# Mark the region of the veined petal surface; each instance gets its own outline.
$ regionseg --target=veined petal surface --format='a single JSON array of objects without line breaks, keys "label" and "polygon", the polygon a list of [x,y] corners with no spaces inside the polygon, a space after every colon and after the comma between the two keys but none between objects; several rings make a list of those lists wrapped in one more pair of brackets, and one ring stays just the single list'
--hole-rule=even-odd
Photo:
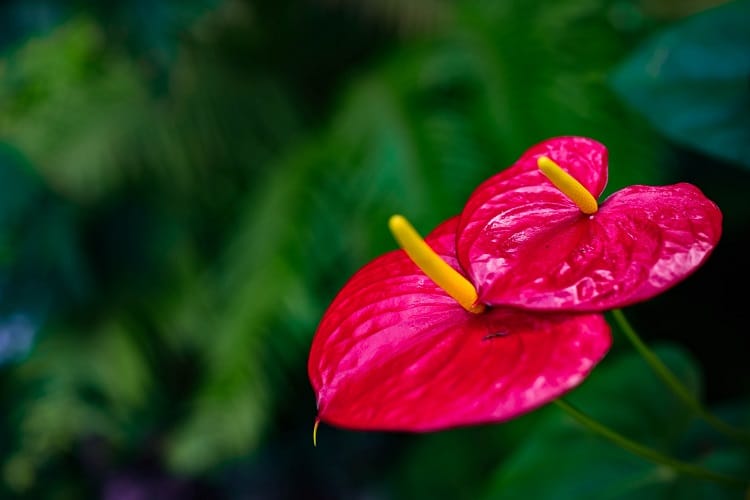
[{"label": "veined petal surface", "polygon": [[[541,314],[506,308],[491,308],[480,314],[470,314],[430,280],[399,250],[384,255],[363,267],[342,289],[326,312],[314,337],[308,365],[309,376],[317,398],[319,417],[323,422],[347,428],[379,430],[428,431],[473,424],[503,421],[538,407],[578,385],[608,350],[611,343],[609,327],[601,314]],[[456,217],[439,226],[426,240],[448,263],[461,272],[455,256]]]},{"label": "veined petal surface", "polygon": [[[615,193],[599,205],[599,210],[593,215],[584,214],[549,183],[541,180],[528,184],[528,156],[536,154],[538,146],[525,154],[517,164],[484,183],[472,195],[461,216],[457,238],[458,259],[477,288],[480,301],[490,305],[553,311],[601,311],[624,306],[653,297],[686,278],[707,259],[720,238],[722,216],[717,206],[696,187],[685,183],[659,187],[631,186]],[[567,159],[559,159],[553,150],[549,156],[563,167],[570,161],[578,173],[570,172],[584,184],[603,179],[602,168],[606,170],[606,153],[601,145],[592,141],[593,152],[585,153],[585,143],[577,141],[582,157],[575,161],[576,152],[569,146]],[[587,176],[584,171],[587,164],[593,171]]]}]

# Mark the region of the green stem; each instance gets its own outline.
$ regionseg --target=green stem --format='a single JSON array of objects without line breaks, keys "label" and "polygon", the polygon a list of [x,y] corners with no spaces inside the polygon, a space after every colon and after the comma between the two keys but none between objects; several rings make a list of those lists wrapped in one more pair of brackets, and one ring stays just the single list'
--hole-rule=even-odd
[{"label": "green stem", "polygon": [[629,323],[621,310],[615,309],[612,314],[616,322],[630,341],[656,374],[665,384],[684,404],[716,430],[733,439],[740,441],[750,446],[750,433],[734,427],[724,422],[708,411],[690,391],[650,349],[641,339]]},{"label": "green stem", "polygon": [[684,462],[663,454],[653,449],[631,440],[588,416],[570,404],[558,398],[554,403],[573,418],[593,432],[607,439],[614,444],[651,462],[667,467],[675,472],[691,476],[700,479],[735,487],[744,487],[749,486],[747,482],[735,477],[718,473],[690,463]]}]

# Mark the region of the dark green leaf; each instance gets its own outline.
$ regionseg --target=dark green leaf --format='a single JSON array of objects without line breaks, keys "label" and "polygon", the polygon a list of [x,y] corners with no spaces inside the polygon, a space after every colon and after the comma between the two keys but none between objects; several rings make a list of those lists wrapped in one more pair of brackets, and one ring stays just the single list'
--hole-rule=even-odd
[{"label": "dark green leaf", "polygon": [[693,16],[657,34],[628,58],[613,74],[612,84],[623,99],[646,117],[658,131],[682,145],[750,168],[750,19],[750,0],[737,0]]}]

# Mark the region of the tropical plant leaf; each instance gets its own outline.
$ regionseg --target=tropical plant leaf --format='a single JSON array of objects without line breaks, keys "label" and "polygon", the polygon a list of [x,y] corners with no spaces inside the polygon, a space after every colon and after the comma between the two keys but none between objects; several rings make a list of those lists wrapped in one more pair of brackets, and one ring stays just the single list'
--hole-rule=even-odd
[{"label": "tropical plant leaf", "polygon": [[110,189],[122,176],[123,157],[128,157],[128,137],[143,121],[143,116],[148,114],[145,90],[127,59],[103,57],[103,40],[97,26],[89,19],[82,17],[69,21],[44,38],[33,39],[14,54],[0,71],[0,137],[11,142],[25,154],[53,188],[75,199],[90,199]]},{"label": "tropical plant leaf", "polygon": [[750,0],[735,0],[689,17],[657,33],[620,64],[612,76],[612,86],[625,102],[644,115],[659,132],[685,147],[746,167],[750,167],[750,115],[747,111],[750,101],[747,76],[750,72]]},{"label": "tropical plant leaf", "polygon": [[[268,326],[285,312],[285,291],[294,287],[294,277],[289,256],[299,240],[298,233],[306,219],[309,182],[316,166],[314,154],[310,159],[303,154],[289,159],[289,164],[282,165],[264,183],[261,198],[249,200],[238,221],[235,232],[223,256],[222,265],[186,303],[187,310],[180,319],[195,344],[202,346],[206,364],[205,376],[195,398],[192,410],[170,440],[168,459],[171,466],[179,471],[194,471],[213,466],[221,461],[246,453],[257,445],[270,413],[270,390],[263,357],[265,351],[263,344],[278,336],[277,342],[289,342],[288,332],[271,332]],[[305,347],[293,343],[289,346],[301,351]],[[284,222],[298,220],[300,225]]]},{"label": "tropical plant leaf", "polygon": [[102,325],[89,335],[75,337],[62,335],[58,330],[53,336],[50,327],[36,349],[36,355],[16,370],[15,378],[25,397],[11,413],[11,420],[15,421],[19,431],[10,447],[15,453],[7,458],[5,465],[5,478],[14,490],[23,491],[33,486],[43,468],[73,447],[76,442],[88,437],[105,436],[111,442],[123,446],[128,436],[127,430],[135,427],[137,416],[148,400],[150,388],[153,384],[152,375],[135,341],[133,332],[121,322],[115,321]]}]

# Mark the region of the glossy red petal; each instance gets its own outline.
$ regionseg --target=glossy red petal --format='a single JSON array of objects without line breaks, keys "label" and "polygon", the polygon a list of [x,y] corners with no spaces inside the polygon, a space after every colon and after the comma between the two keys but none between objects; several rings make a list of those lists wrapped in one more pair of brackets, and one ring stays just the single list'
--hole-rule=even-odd
[{"label": "glossy red petal", "polygon": [[[322,421],[347,428],[413,431],[426,431],[471,424],[503,421],[540,406],[579,384],[607,351],[611,342],[609,327],[600,314],[568,315],[533,314],[510,309],[492,309],[480,315],[468,313],[415,267],[401,250],[382,256],[364,267],[347,283],[326,312],[313,340],[308,366],[309,376],[317,397],[319,417]],[[433,248],[458,270],[453,248],[457,220],[453,219],[439,227],[427,240]]]},{"label": "glossy red petal", "polygon": [[[517,208],[503,225],[483,212],[478,215],[486,218],[481,230],[459,236],[458,247],[464,260],[469,262],[468,271],[478,289],[480,300],[488,304],[517,306],[530,309],[596,311],[620,307],[650,298],[681,281],[697,269],[708,257],[720,238],[722,217],[719,209],[694,186],[683,183],[663,187],[632,186],[615,193],[601,205],[598,212],[591,217],[570,209],[533,203]],[[475,228],[481,220],[475,215]]]},{"label": "glossy red petal", "polygon": [[[528,204],[532,204],[541,209],[551,208],[558,210],[578,211],[577,207],[550,182],[540,171],[537,164],[538,158],[542,156],[550,157],[575,178],[596,198],[600,195],[607,183],[607,150],[600,142],[581,137],[558,137],[540,143],[525,152],[516,163],[482,183],[470,196],[462,213],[458,230],[462,237],[471,239],[483,229],[487,223],[505,225],[514,217],[516,210]],[[467,268],[469,262],[459,246],[458,253],[461,264]],[[524,213],[534,211],[527,209]]]}]

